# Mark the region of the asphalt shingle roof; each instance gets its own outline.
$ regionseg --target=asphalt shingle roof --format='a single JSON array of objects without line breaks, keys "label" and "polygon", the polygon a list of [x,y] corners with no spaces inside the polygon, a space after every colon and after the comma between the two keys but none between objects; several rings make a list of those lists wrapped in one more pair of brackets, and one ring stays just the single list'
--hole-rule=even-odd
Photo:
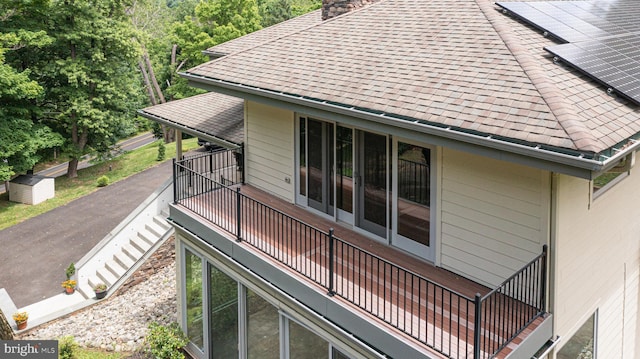
[{"label": "asphalt shingle roof", "polygon": [[437,1],[383,0],[370,6],[234,52],[230,55],[201,65],[189,70],[188,74],[245,85],[279,93],[286,93],[388,114],[418,122],[448,126],[458,130],[488,134],[518,141],[592,153],[602,152],[640,131],[640,112],[637,107],[617,100],[607,95],[597,84],[566,67],[554,64],[542,47],[554,43],[525,25],[499,13],[496,6],[488,0],[443,0]]},{"label": "asphalt shingle roof", "polygon": [[208,48],[205,52],[221,56],[252,48],[265,42],[273,40],[299,31],[320,23],[321,21],[321,10],[317,10],[311,12],[254,32],[233,40]]},{"label": "asphalt shingle roof", "polygon": [[143,116],[161,118],[165,122],[179,124],[193,130],[193,134],[197,136],[202,133],[217,137],[236,144],[244,143],[243,123],[244,117],[244,100],[242,99],[217,93],[206,93],[203,94],[150,107],[140,110]]}]

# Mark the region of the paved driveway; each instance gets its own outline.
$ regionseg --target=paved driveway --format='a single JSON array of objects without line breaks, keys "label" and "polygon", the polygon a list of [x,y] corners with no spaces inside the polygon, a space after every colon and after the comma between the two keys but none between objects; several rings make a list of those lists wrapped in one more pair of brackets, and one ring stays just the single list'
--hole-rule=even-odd
[{"label": "paved driveway", "polygon": [[91,194],[83,197],[63,206],[0,231],[0,288],[5,288],[18,308],[34,303],[62,292],[60,284],[65,278],[64,270],[72,262],[76,262],[86,254],[146,198],[172,176],[170,160],[158,166],[102,188]]}]

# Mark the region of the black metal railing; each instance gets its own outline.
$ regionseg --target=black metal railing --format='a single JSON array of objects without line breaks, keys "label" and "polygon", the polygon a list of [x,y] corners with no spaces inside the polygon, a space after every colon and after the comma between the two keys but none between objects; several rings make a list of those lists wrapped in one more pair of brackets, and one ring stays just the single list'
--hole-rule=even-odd
[{"label": "black metal railing", "polygon": [[547,246],[543,245],[543,252],[529,263],[506,280],[499,286],[483,296],[476,294],[475,302],[474,341],[474,358],[491,358],[522,332],[532,322],[546,313],[546,288]]},{"label": "black metal railing", "polygon": [[[474,298],[458,293],[335,236],[332,229],[324,231],[271,207],[240,192],[240,187],[232,187],[243,182],[241,148],[231,151],[221,151],[210,154],[215,159],[207,159],[208,155],[174,161],[174,184],[175,202],[192,211],[234,236],[237,241],[243,241],[325,288],[330,295],[337,295],[442,354],[452,358],[491,358],[545,311],[546,246],[542,254],[495,289],[483,296],[479,295]],[[212,164],[221,164],[222,168],[214,168]],[[234,152],[240,152],[240,156],[229,154]]]}]

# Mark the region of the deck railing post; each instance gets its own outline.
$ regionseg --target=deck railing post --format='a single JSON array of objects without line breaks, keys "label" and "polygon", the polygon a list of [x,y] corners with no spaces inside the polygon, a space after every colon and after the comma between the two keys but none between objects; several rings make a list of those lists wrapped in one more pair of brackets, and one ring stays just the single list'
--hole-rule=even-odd
[{"label": "deck railing post", "polygon": [[176,204],[178,203],[177,190],[177,185],[178,179],[176,175],[177,173],[176,167],[177,167],[175,158],[173,158],[173,203]]},{"label": "deck railing post", "polygon": [[244,144],[243,142],[240,146],[240,157],[239,164],[241,167],[241,182],[244,186],[245,182],[245,161],[244,148]]},{"label": "deck railing post", "polygon": [[236,237],[236,241],[239,242],[242,240],[241,233],[241,202],[240,187],[236,188],[236,209],[237,221],[236,226],[237,224],[236,231],[237,229]]},{"label": "deck railing post", "polygon": [[328,293],[329,296],[333,296],[335,294],[334,287],[334,279],[333,281],[334,273],[334,235],[333,237],[334,229],[330,227],[329,234],[329,254],[328,277],[328,284],[329,288]]},{"label": "deck railing post", "polygon": [[481,348],[480,345],[481,341],[482,321],[482,309],[481,311],[482,303],[482,298],[480,294],[476,292],[475,299],[475,305],[474,328],[474,346],[473,350],[474,352],[473,359],[480,359]]},{"label": "deck railing post", "polygon": [[543,312],[546,312],[546,288],[547,266],[548,260],[547,262],[548,252],[548,245],[543,245],[542,265],[541,272],[541,281],[540,300],[540,304],[541,308],[539,309]]}]

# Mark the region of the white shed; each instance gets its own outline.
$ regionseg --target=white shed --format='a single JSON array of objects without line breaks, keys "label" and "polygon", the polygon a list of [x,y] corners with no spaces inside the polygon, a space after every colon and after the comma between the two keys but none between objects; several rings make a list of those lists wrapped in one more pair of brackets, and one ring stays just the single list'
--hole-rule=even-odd
[{"label": "white shed", "polygon": [[55,182],[54,178],[37,175],[21,175],[10,181],[9,188],[9,201],[18,202],[35,205],[55,196]]}]

